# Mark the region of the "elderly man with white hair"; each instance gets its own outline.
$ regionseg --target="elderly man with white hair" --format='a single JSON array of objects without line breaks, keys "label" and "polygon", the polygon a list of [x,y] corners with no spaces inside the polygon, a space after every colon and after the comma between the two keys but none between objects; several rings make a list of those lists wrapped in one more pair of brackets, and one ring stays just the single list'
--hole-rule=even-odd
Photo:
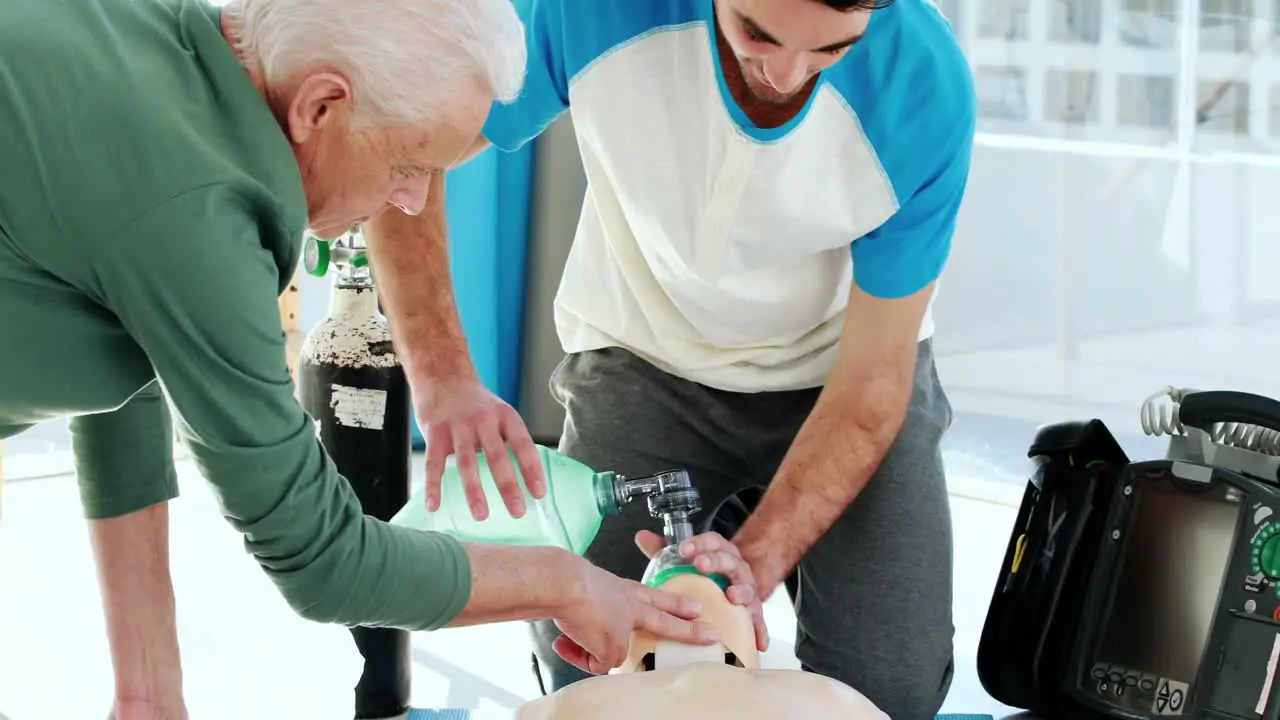
[{"label": "elderly man with white hair", "polygon": [[[0,439],[52,418],[71,417],[83,508],[95,552],[116,681],[113,718],[186,718],[168,554],[167,501],[177,496],[169,407],[228,521],[243,535],[245,546],[300,616],[319,622],[416,630],[520,619],[555,619],[567,637],[563,645],[606,669],[625,659],[627,637],[637,627],[688,642],[716,641],[689,602],[599,570],[581,558],[554,549],[481,546],[389,525],[367,517],[317,440],[313,424],[295,398],[275,303],[297,264],[304,229],[331,238],[393,206],[413,215],[429,204],[428,187],[472,145],[494,99],[509,100],[521,89],[525,59],[523,28],[507,0],[234,0],[223,8],[197,0],[6,0],[0,30],[0,306],[7,343],[0,355]],[[392,292],[390,312],[412,372],[438,361]]]}]

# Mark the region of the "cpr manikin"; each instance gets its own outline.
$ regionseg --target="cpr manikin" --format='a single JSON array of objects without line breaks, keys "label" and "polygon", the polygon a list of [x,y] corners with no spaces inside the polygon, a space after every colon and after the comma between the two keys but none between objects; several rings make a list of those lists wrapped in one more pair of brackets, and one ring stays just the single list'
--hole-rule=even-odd
[{"label": "cpr manikin", "polygon": [[722,642],[709,647],[672,645],[638,629],[632,635],[628,659],[612,674],[586,679],[519,707],[516,720],[701,720],[708,718],[731,720],[889,720],[869,699],[838,681],[799,670],[761,669],[750,613],[745,608],[731,604],[718,583],[693,571],[674,574],[661,583],[662,589],[695,598],[702,609],[701,619],[718,628]]}]

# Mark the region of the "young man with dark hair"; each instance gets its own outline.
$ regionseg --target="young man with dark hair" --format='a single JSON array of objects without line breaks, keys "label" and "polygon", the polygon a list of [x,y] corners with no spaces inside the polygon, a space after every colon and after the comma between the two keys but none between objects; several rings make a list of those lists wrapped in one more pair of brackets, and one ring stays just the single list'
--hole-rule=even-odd
[{"label": "young man with dark hair", "polygon": [[[591,0],[514,0],[526,27],[530,59],[524,92],[513,104],[493,105],[481,139],[506,151],[520,148],[570,107],[589,184],[576,237],[555,303],[557,331],[567,356],[551,378],[552,390],[568,411],[561,449],[593,467],[635,474],[688,467],[719,530],[751,566],[761,598],[784,584],[798,611],[796,653],[804,668],[855,686],[895,720],[928,719],[939,709],[952,679],[952,548],[950,515],[939,446],[952,414],[932,361],[930,305],[949,250],[968,175],[975,119],[971,71],[946,20],[930,0],[654,0],[613,4]],[[417,325],[400,332],[434,333],[438,356],[458,359],[424,381],[428,434],[464,459],[484,450],[508,499],[516,481],[503,444],[527,457],[527,432],[474,380],[446,281],[393,289],[393,303],[419,308]],[[433,208],[420,219],[389,212],[366,227],[370,240],[402,254],[395,262],[447,277],[440,181],[435,182]],[[632,546],[634,532],[652,522],[639,506],[606,523],[587,558],[626,577],[640,578],[646,558]],[[555,627],[545,622],[536,629],[538,653],[556,689],[584,677],[552,653]],[[754,608],[759,598],[735,597]]]}]

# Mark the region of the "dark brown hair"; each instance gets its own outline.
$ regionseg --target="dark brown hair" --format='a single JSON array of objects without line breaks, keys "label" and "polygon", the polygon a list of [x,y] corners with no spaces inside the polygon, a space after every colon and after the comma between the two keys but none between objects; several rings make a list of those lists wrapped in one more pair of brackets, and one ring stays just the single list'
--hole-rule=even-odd
[{"label": "dark brown hair", "polygon": [[827,6],[839,11],[845,12],[857,10],[876,10],[883,9],[893,4],[896,0],[817,0]]}]

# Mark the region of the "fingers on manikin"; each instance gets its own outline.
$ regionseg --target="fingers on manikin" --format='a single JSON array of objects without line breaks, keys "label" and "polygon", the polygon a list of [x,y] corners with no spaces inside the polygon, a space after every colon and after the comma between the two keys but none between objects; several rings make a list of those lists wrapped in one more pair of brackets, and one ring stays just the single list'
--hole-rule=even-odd
[{"label": "fingers on manikin", "polygon": [[681,543],[679,550],[682,555],[687,558],[694,558],[703,555],[721,552],[726,552],[737,555],[738,551],[737,547],[717,532],[710,531],[695,536]]},{"label": "fingers on manikin", "polygon": [[758,607],[753,613],[753,624],[755,632],[757,648],[760,652],[764,652],[768,650],[770,640],[766,624],[761,610]]},{"label": "fingers on manikin", "polygon": [[524,422],[513,408],[507,407],[502,412],[500,421],[502,433],[515,456],[526,487],[534,498],[542,499],[547,494],[547,483],[544,473],[541,458]]},{"label": "fingers on manikin", "polygon": [[511,517],[515,518],[524,517],[526,506],[523,493],[516,476],[515,467],[508,452],[496,422],[487,422],[480,425],[477,432],[480,443],[487,459],[493,481],[501,496],[504,504]]},{"label": "fingers on manikin", "polygon": [[489,510],[479,476],[478,449],[473,429],[466,424],[458,423],[453,428],[453,443],[457,469],[462,481],[465,495],[473,517],[478,520],[487,519]]},{"label": "fingers on manikin", "polygon": [[664,538],[656,533],[648,530],[639,530],[635,537],[635,544],[647,558],[652,558],[662,551],[666,544]]},{"label": "fingers on manikin", "polygon": [[754,586],[735,586],[730,588],[727,594],[732,603],[748,608],[751,615],[757,648],[761,652],[766,651],[769,643],[768,631],[764,618],[762,605],[759,603]]},{"label": "fingers on manikin", "polygon": [[624,661],[627,648],[626,643],[615,640],[611,638],[606,638],[607,646],[598,654],[588,650],[579,643],[566,635],[562,635],[553,642],[553,647],[560,656],[583,671],[595,675],[607,674],[612,669],[619,666]]},{"label": "fingers on manikin", "polygon": [[726,596],[731,603],[750,609],[756,639],[757,649],[762,652],[768,649],[769,638],[757,587],[752,583],[731,585],[726,592]]},{"label": "fingers on manikin", "polygon": [[720,550],[699,554],[694,559],[695,568],[704,573],[716,573],[724,575],[729,578],[731,585],[754,585],[754,580],[750,568],[737,552]]},{"label": "fingers on manikin", "polygon": [[566,635],[561,635],[553,641],[553,650],[564,660],[584,672],[591,672],[590,666],[591,654]]},{"label": "fingers on manikin", "polygon": [[639,585],[642,596],[641,611],[652,611],[657,615],[668,615],[690,620],[699,616],[702,610],[701,606],[694,598],[662,590]]},{"label": "fingers on manikin", "polygon": [[698,644],[711,644],[719,639],[718,633],[713,626],[707,623],[690,619],[650,606],[642,606],[637,625],[660,637],[683,643]]},{"label": "fingers on manikin", "polygon": [[732,604],[750,608],[754,604],[758,603],[757,591],[753,584],[732,584],[726,592],[726,596]]},{"label": "fingers on manikin", "polygon": [[746,608],[750,611],[755,632],[757,648],[761,651],[767,650],[768,640],[768,631],[764,620],[762,606],[758,597],[758,593],[754,585],[733,585],[726,591],[726,595],[730,602]]}]

